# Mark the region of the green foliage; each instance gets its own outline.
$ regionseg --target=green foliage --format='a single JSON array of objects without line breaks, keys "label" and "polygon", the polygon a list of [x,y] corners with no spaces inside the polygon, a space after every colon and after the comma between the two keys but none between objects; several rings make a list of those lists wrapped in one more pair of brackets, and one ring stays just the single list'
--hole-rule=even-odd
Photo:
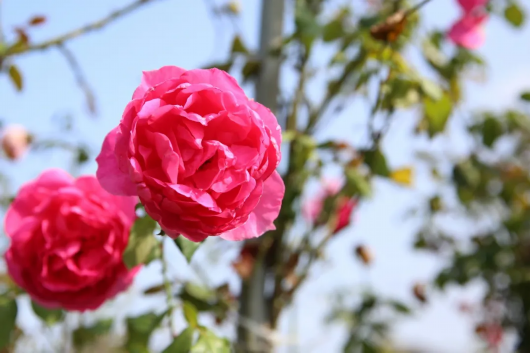
[{"label": "green foliage", "polygon": [[132,318],[127,318],[126,324],[127,328],[127,338],[125,346],[128,352],[137,353],[149,353],[148,346],[149,339],[154,330],[158,327],[168,312],[165,312],[161,314],[149,313]]},{"label": "green foliage", "polygon": [[19,70],[17,66],[13,65],[10,65],[8,69],[8,73],[11,80],[11,81],[17,90],[18,91],[22,91],[23,87],[23,80],[22,75]]},{"label": "green foliage", "polygon": [[227,339],[221,338],[217,336],[209,330],[202,328],[200,332],[199,338],[196,343],[192,348],[191,353],[231,353],[230,343]]},{"label": "green foliage", "polygon": [[168,347],[164,349],[162,353],[189,353],[191,349],[193,343],[194,329],[190,327],[188,327],[179,334]]},{"label": "green foliage", "polygon": [[504,16],[505,18],[512,26],[517,27],[521,27],[523,24],[525,20],[525,15],[523,11],[517,3],[513,1],[511,1],[509,5],[505,8],[504,12]]},{"label": "green foliage", "polygon": [[198,312],[194,305],[189,302],[183,302],[183,308],[184,316],[190,327],[195,328],[198,326]]},{"label": "green foliage", "polygon": [[41,306],[33,301],[31,303],[34,313],[43,321],[48,325],[51,325],[56,323],[62,320],[64,316],[64,311],[60,309],[48,309]]},{"label": "green foliage", "polygon": [[385,177],[390,177],[390,171],[387,165],[386,159],[384,155],[380,149],[364,151],[364,158],[366,163],[374,174]]},{"label": "green foliage", "polygon": [[16,300],[5,296],[1,296],[0,299],[0,349],[2,349],[9,345],[11,338],[13,332],[15,328],[15,323],[17,315],[18,309]]},{"label": "green foliage", "polygon": [[194,254],[203,242],[194,242],[188,239],[181,235],[174,239],[174,241],[177,246],[183,255],[186,259],[188,263],[192,261],[191,260]]},{"label": "green foliage", "polygon": [[428,124],[428,130],[429,136],[433,137],[437,134],[443,131],[452,111],[452,105],[450,97],[445,93],[441,98],[437,100],[427,97],[424,98],[424,116]]},{"label": "green foliage", "polygon": [[107,320],[98,321],[93,325],[86,327],[82,326],[73,331],[72,336],[73,343],[76,348],[79,349],[83,348],[86,345],[90,344],[96,340],[100,337],[105,335],[109,333],[113,323],[113,319],[105,319]]},{"label": "green foliage", "polygon": [[155,237],[154,232],[157,226],[156,222],[148,216],[145,216],[136,220],[131,230],[131,233],[127,247],[123,255],[123,260],[129,269],[142,264],[147,264],[159,256],[159,243]]}]

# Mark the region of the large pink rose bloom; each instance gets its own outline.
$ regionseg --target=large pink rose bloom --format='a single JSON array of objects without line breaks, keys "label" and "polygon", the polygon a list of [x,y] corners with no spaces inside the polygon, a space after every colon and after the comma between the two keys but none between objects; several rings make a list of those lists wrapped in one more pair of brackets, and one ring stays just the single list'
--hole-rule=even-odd
[{"label": "large pink rose bloom", "polygon": [[130,285],[139,267],[129,271],[123,263],[122,255],[127,245],[130,229],[135,219],[135,205],[138,199],[134,197],[119,197],[111,195],[101,188],[95,177],[85,176],[75,179],[62,170],[51,169],[43,173],[35,180],[24,185],[9,208],[5,218],[5,232],[12,241],[5,257],[9,273],[15,282],[27,291],[34,301],[45,307],[81,311],[96,309],[107,300],[124,290]]},{"label": "large pink rose bloom", "polygon": [[273,223],[279,212],[284,193],[284,182],[275,170],[280,160],[281,131],[276,119],[269,109],[249,99],[233,78],[225,72],[217,69],[187,71],[177,67],[167,66],[155,71],[144,72],[141,83],[134,93],[132,101],[126,107],[120,124],[107,135],[98,159],[97,177],[106,190],[116,195],[138,195],[148,214],[158,222],[167,235],[175,237],[181,234],[193,241],[201,241],[214,234],[229,240],[240,240],[260,236],[266,231],[275,229]]}]

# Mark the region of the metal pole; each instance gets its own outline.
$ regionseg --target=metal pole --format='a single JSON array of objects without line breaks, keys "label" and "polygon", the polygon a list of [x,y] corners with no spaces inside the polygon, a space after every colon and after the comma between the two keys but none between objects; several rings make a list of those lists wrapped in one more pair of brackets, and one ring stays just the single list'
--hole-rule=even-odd
[{"label": "metal pole", "polygon": [[[285,0],[262,0],[261,27],[259,56],[260,62],[260,69],[255,86],[255,99],[276,114],[278,110],[279,78],[281,61],[279,55],[271,55],[271,49],[281,43],[283,32],[283,23]],[[265,293],[265,283],[269,270],[264,260],[255,262],[252,276],[243,283],[241,292],[239,313],[245,319],[258,326],[270,327],[271,303]],[[271,344],[251,330],[249,326],[240,324],[238,330],[238,352],[270,352],[273,348]],[[262,238],[250,241],[261,242]],[[284,127],[284,122],[279,123]]]}]

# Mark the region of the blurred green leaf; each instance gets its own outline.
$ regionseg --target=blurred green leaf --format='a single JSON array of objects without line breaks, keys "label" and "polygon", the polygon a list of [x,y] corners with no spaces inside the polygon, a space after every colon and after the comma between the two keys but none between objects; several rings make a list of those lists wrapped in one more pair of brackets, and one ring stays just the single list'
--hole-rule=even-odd
[{"label": "blurred green leaf", "polygon": [[64,311],[60,309],[48,309],[41,306],[33,301],[31,301],[32,308],[35,314],[41,319],[48,325],[51,325],[60,321],[64,316]]},{"label": "blurred green leaf", "polygon": [[310,8],[307,1],[296,1],[295,12],[295,19],[296,33],[300,40],[307,50],[311,47],[314,41],[320,34],[322,29],[317,20],[316,15]]},{"label": "blurred green leaf", "polygon": [[491,147],[498,138],[503,135],[503,128],[500,122],[496,119],[492,117],[487,117],[484,122],[482,128],[482,140],[485,146]]},{"label": "blurred green leaf", "polygon": [[243,80],[245,83],[249,80],[254,78],[259,72],[261,65],[259,61],[257,60],[247,60],[242,70]]},{"label": "blurred green leaf", "polygon": [[428,79],[420,79],[420,86],[423,94],[434,100],[438,100],[442,98],[443,94],[443,92],[439,85]]},{"label": "blurred green leaf", "polygon": [[12,298],[0,297],[0,349],[2,349],[9,345],[11,338],[12,333],[15,328],[15,323],[18,311],[17,304],[16,300]]},{"label": "blurred green leaf", "polygon": [[17,91],[21,91],[23,88],[23,79],[21,74],[18,68],[14,65],[10,65],[8,71],[9,76]]},{"label": "blurred green leaf", "polygon": [[340,38],[344,35],[344,31],[343,18],[339,17],[332,20],[325,25],[323,26],[322,33],[322,37],[324,42],[330,42]]},{"label": "blurred green leaf", "polygon": [[521,27],[523,24],[525,19],[525,15],[521,8],[514,2],[513,2],[505,8],[504,12],[504,16],[507,21],[515,27]]},{"label": "blurred green leaf", "polygon": [[127,247],[123,255],[123,260],[129,269],[142,264],[147,264],[151,261],[156,258],[159,250],[158,242],[154,235],[157,224],[155,221],[148,216],[145,216],[136,220],[131,230],[131,233]]},{"label": "blurred green leaf", "polygon": [[350,196],[358,195],[365,196],[369,196],[371,193],[371,187],[369,182],[366,177],[360,174],[356,167],[351,167],[346,170],[346,185],[345,190],[349,197]]},{"label": "blurred green leaf", "polygon": [[231,51],[232,53],[236,53],[249,54],[249,52],[248,50],[242,41],[241,37],[237,35],[233,39]]},{"label": "blurred green leaf", "polygon": [[179,334],[167,348],[162,351],[162,353],[189,353],[193,343],[193,339],[194,329],[190,327],[188,327]]},{"label": "blurred green leaf", "polygon": [[424,98],[424,111],[425,117],[428,123],[428,128],[429,136],[433,137],[435,135],[443,131],[452,111],[452,105],[451,100],[447,94],[444,94],[440,100],[434,100],[428,97]]},{"label": "blurred green leaf", "polygon": [[84,345],[93,343],[98,337],[108,334],[112,326],[113,320],[111,319],[105,319],[107,320],[98,321],[94,325],[86,327],[80,327],[73,331],[72,336],[74,346],[78,349],[82,348]]},{"label": "blurred green leaf", "polygon": [[198,312],[194,305],[188,301],[184,301],[186,302],[183,302],[183,310],[184,316],[190,327],[195,328],[198,326]]},{"label": "blurred green leaf", "polygon": [[85,147],[79,147],[77,151],[77,162],[78,164],[82,164],[88,161],[89,159],[89,154]]},{"label": "blurred green leaf", "polygon": [[379,148],[375,150],[364,151],[364,159],[366,163],[370,168],[373,173],[380,176],[387,177],[390,175],[390,171],[387,165],[386,159],[384,155]]},{"label": "blurred green leaf", "polygon": [[194,254],[203,242],[194,242],[188,239],[181,235],[174,239],[175,243],[183,255],[186,259],[188,263],[192,261],[191,260]]},{"label": "blurred green leaf", "polygon": [[219,337],[209,330],[203,329],[196,344],[192,348],[191,353],[229,353],[231,352],[229,340],[225,339]]},{"label": "blurred green leaf", "polygon": [[168,312],[163,313],[158,315],[154,313],[149,313],[131,318],[127,318],[126,322],[127,330],[127,339],[125,346],[128,352],[140,353],[149,352],[147,346],[152,333],[160,324]]},{"label": "blurred green leaf", "polygon": [[525,101],[530,102],[530,91],[526,91],[528,92],[523,92],[520,96],[521,99]]}]

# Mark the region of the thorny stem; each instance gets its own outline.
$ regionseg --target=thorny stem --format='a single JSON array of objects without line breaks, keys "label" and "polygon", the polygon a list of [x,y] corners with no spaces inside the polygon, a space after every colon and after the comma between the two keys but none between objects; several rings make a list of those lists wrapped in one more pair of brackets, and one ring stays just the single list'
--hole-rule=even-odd
[{"label": "thorny stem", "polygon": [[128,5],[111,13],[105,17],[99,20],[49,40],[36,44],[25,46],[18,46],[6,51],[5,56],[9,56],[16,55],[28,52],[44,50],[61,44],[69,40],[90,32],[101,29],[105,26],[113,21],[138,9],[148,3],[156,1],[157,0],[136,0]]},{"label": "thorny stem", "polygon": [[164,287],[166,295],[166,301],[168,308],[167,315],[169,319],[169,324],[170,330],[172,337],[176,337],[176,329],[173,322],[173,313],[175,308],[175,304],[173,300],[173,296],[171,284],[169,280],[168,273],[168,266],[164,251],[164,246],[166,237],[163,237],[160,241],[160,258],[162,266],[162,271]]}]

